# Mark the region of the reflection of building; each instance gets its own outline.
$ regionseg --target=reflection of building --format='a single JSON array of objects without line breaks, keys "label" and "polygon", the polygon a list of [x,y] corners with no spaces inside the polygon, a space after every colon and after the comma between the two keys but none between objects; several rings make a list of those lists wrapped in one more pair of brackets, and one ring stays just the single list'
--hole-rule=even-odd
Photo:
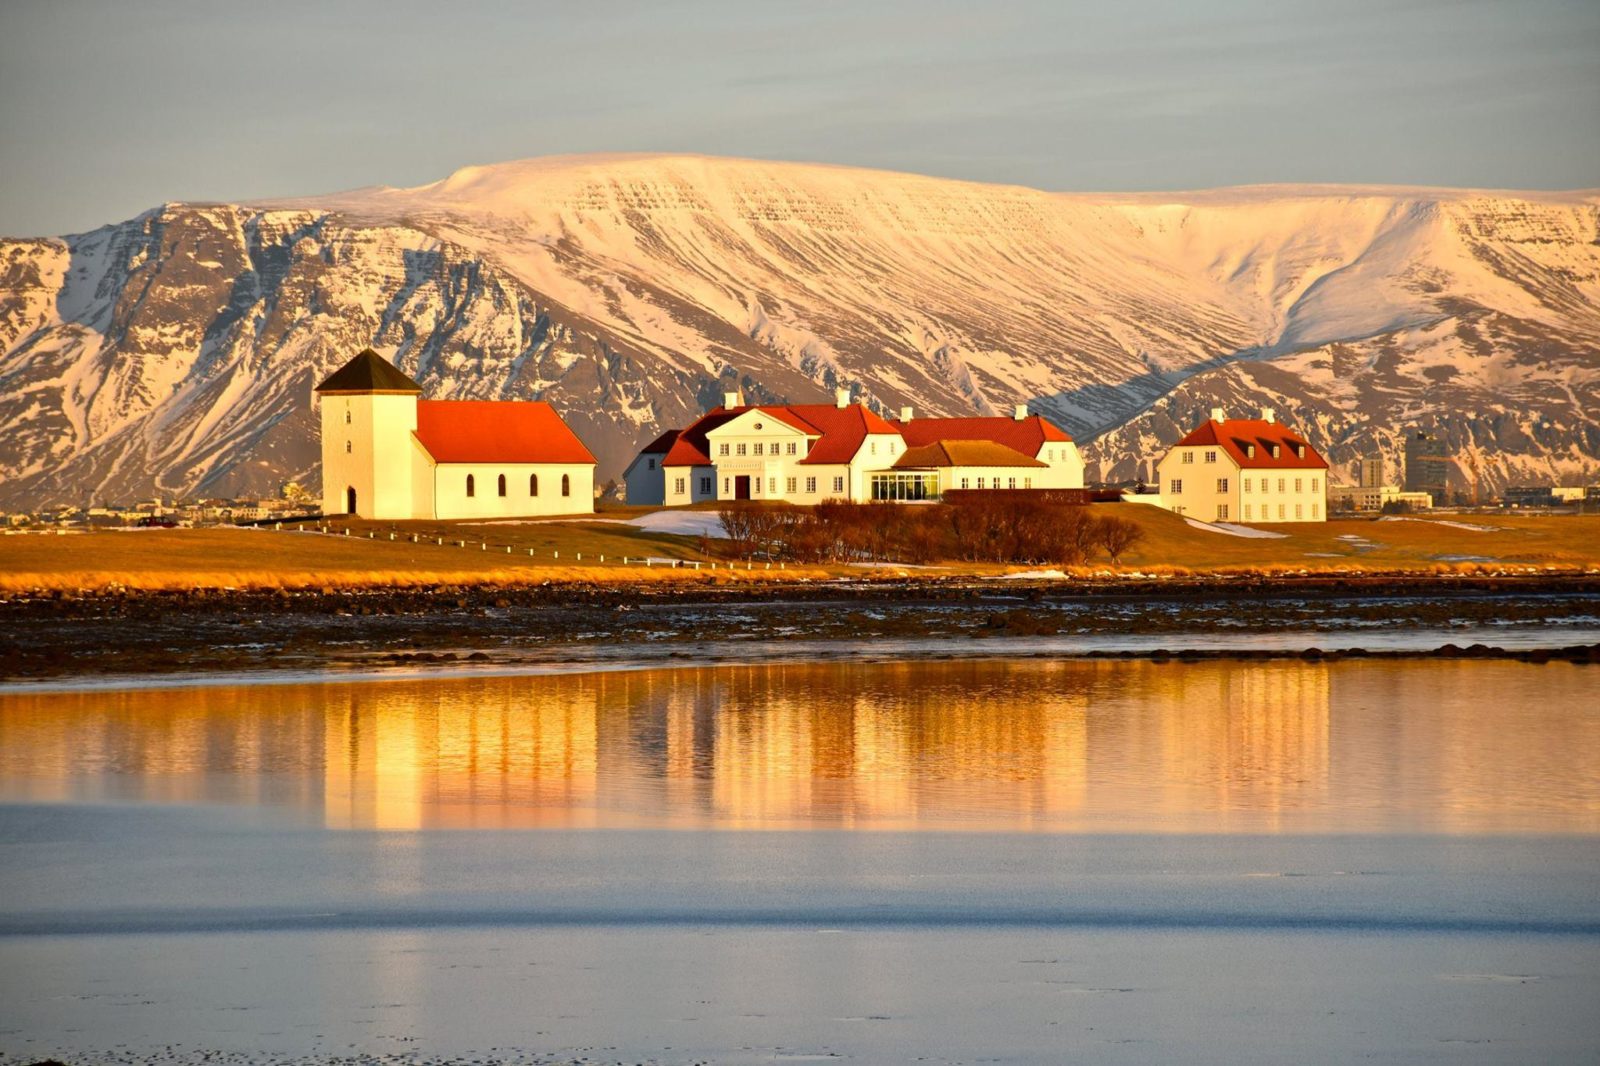
[{"label": "reflection of building", "polygon": [[1436,503],[1446,501],[1448,475],[1451,462],[1446,443],[1434,434],[1417,430],[1407,434],[1405,445],[1405,490],[1409,492],[1427,492]]}]

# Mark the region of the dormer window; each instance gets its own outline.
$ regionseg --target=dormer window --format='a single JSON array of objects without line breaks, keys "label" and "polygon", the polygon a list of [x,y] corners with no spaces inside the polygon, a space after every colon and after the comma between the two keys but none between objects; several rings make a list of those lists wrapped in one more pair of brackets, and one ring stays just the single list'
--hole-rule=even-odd
[{"label": "dormer window", "polygon": [[1279,458],[1280,452],[1280,447],[1275,444],[1271,446],[1271,455],[1273,459]]},{"label": "dormer window", "polygon": [[1246,456],[1251,459],[1255,458],[1256,452],[1256,447],[1253,443],[1246,446]]},{"label": "dormer window", "polygon": [[1297,443],[1294,447],[1297,458],[1304,458],[1305,452],[1305,445]]}]

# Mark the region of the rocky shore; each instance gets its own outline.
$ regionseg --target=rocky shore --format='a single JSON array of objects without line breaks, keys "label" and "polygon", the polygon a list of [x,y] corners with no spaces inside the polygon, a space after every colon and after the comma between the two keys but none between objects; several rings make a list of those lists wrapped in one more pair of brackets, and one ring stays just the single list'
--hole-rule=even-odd
[{"label": "rocky shore", "polygon": [[[897,579],[698,587],[555,584],[518,587],[447,586],[429,589],[211,590],[25,595],[0,598],[0,680],[382,667],[457,663],[596,662],[631,656],[646,659],[697,659],[696,648],[711,640],[748,649],[750,654],[782,659],[789,641],[836,642],[859,648],[883,641],[949,641],[952,648],[1023,638],[1121,635],[1168,638],[1136,652],[1084,651],[1085,655],[1132,655],[1154,659],[1380,654],[1383,641],[1362,649],[1251,648],[1249,637],[1282,633],[1390,634],[1419,629],[1460,631],[1472,637],[1429,645],[1429,655],[1594,661],[1591,647],[1562,639],[1562,630],[1600,625],[1600,580],[1594,577],[1405,579],[1342,576],[1300,579],[1079,582]],[[1484,626],[1549,626],[1548,646],[1501,649],[1483,636]],[[1238,634],[1240,649],[1189,647],[1201,635]]]}]

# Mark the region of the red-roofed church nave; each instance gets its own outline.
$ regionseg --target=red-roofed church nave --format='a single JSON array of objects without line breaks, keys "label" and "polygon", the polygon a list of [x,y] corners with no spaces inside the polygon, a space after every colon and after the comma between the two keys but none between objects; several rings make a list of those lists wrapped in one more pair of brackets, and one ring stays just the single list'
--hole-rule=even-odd
[{"label": "red-roofed church nave", "polygon": [[666,432],[642,450],[625,472],[627,502],[650,505],[683,505],[711,500],[765,500],[814,505],[825,500],[929,500],[953,489],[1074,489],[1083,487],[1083,464],[1073,439],[1059,427],[1019,406],[1012,417],[914,418],[911,408],[902,409],[898,420],[884,419],[840,390],[834,404],[745,405],[738,393],[726,393],[723,403],[685,429]]},{"label": "red-roofed church nave", "polygon": [[323,381],[315,390],[321,402],[323,512],[375,519],[461,519],[594,513],[595,458],[548,403],[533,401],[444,401],[420,399],[420,385],[368,348]]}]

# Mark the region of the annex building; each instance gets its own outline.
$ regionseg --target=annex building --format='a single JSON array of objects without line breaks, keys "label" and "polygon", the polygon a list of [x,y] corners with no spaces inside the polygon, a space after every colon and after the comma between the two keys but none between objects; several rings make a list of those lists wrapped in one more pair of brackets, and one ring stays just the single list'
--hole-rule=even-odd
[{"label": "annex building", "polygon": [[628,503],[669,506],[721,500],[769,500],[811,505],[825,500],[931,500],[952,489],[1046,489],[1083,487],[1083,464],[1073,439],[1059,427],[1019,406],[1012,417],[914,418],[912,408],[903,408],[897,421],[884,418],[840,391],[832,404],[745,405],[738,393],[725,393],[724,402],[685,429],[666,432],[639,452],[624,474]]},{"label": "annex building", "polygon": [[1212,409],[1210,419],[1178,441],[1157,464],[1160,505],[1179,514],[1210,522],[1268,523],[1326,521],[1327,463],[1302,436],[1277,421],[1273,411],[1265,408],[1257,419],[1227,419],[1221,409]]},{"label": "annex building", "polygon": [[595,458],[548,403],[533,401],[449,401],[421,399],[421,386],[375,352],[367,348],[321,383],[315,390],[321,405],[323,514],[351,514],[370,519],[463,519],[593,513]]}]

